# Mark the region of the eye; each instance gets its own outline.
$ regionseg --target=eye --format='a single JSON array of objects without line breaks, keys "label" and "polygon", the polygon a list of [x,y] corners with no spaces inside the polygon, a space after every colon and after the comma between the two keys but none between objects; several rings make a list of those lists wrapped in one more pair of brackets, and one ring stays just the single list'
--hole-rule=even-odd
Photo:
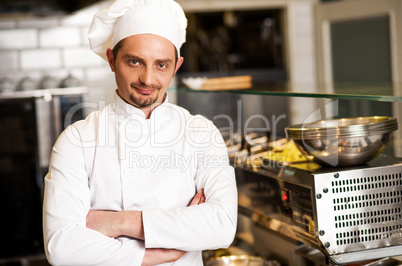
[{"label": "eye", "polygon": [[135,65],[135,66],[140,64],[140,62],[138,60],[132,59],[127,62],[131,65]]},{"label": "eye", "polygon": [[164,69],[168,67],[168,65],[164,63],[161,63],[157,66],[160,68]]}]

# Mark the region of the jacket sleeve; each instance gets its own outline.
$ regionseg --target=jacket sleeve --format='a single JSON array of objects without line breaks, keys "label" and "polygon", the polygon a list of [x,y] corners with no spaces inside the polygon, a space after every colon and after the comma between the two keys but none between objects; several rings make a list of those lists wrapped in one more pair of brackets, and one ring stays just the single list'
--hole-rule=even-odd
[{"label": "jacket sleeve", "polygon": [[197,164],[195,182],[197,190],[204,188],[204,192],[206,197],[206,202],[203,204],[174,209],[152,209],[143,211],[143,218],[145,241],[146,248],[173,248],[188,251],[223,248],[228,247],[232,242],[235,236],[237,221],[237,191],[234,170],[229,164],[226,146],[219,131],[212,123],[208,121],[211,130],[202,130],[199,132],[194,132],[190,138],[196,139],[197,151],[196,150]]},{"label": "jacket sleeve", "polygon": [[45,188],[43,208],[43,224],[45,251],[49,262],[53,265],[93,265],[97,264],[108,265],[140,265],[145,251],[143,242],[126,238],[110,238],[94,230],[86,228],[86,217],[90,208],[90,193],[88,183],[88,174],[86,170],[82,143],[76,130],[71,125],[59,137],[53,149],[49,172],[45,178]]}]

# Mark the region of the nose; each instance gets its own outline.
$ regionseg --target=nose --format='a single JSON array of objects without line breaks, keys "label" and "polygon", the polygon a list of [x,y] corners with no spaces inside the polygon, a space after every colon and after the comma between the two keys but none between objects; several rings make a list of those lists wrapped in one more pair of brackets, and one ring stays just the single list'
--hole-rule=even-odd
[{"label": "nose", "polygon": [[147,67],[143,68],[140,74],[139,79],[142,84],[149,86],[153,84],[153,73],[151,68]]}]

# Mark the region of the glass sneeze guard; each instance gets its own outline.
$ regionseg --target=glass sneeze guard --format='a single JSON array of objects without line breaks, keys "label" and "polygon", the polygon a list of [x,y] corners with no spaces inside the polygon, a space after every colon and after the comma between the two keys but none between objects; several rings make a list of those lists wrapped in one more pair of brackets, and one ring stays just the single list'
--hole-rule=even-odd
[{"label": "glass sneeze guard", "polygon": [[[262,84],[255,83],[252,88],[248,89],[230,90],[216,90],[211,92],[220,92],[241,94],[264,95],[298,97],[323,98],[358,100],[365,100],[391,102],[402,102],[402,83],[339,83],[335,84],[319,85],[312,83],[299,83],[295,84],[288,82],[266,82]],[[207,93],[212,91],[208,91],[189,89],[184,87],[180,87],[179,90],[186,90],[203,93]]]}]

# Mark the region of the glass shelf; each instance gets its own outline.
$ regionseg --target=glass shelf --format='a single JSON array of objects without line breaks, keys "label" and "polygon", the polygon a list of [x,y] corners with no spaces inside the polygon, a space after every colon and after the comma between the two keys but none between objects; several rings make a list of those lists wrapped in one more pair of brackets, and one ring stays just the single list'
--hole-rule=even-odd
[{"label": "glass shelf", "polygon": [[262,95],[298,97],[323,98],[357,100],[364,100],[390,102],[402,102],[402,83],[341,83],[329,85],[319,85],[310,83],[300,84],[302,83],[294,84],[283,82],[270,82],[272,83],[254,84],[252,88],[248,89],[230,90],[216,90],[212,91],[188,89],[180,86],[179,91],[188,91],[200,93],[232,93],[239,94]]}]

